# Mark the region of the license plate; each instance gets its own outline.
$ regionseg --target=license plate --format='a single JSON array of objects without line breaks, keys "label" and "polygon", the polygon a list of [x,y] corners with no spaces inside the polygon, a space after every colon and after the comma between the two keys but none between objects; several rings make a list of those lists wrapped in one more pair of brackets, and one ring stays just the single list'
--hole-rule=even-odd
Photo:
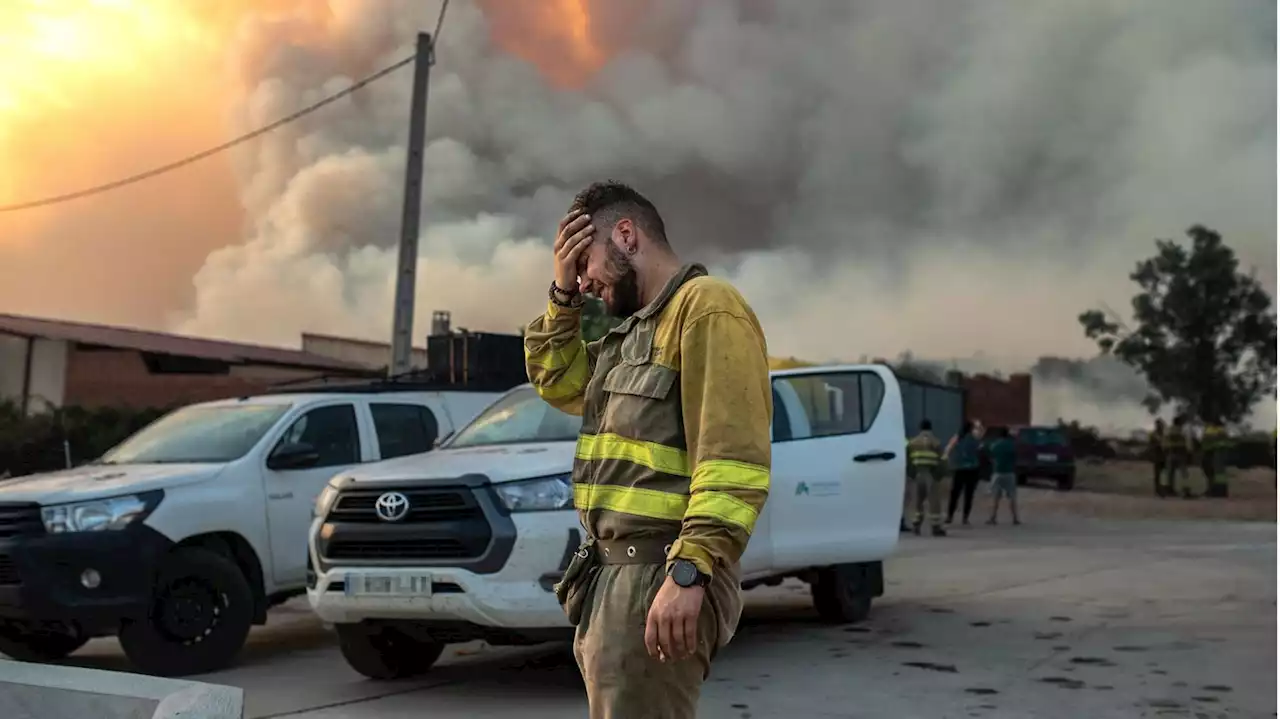
[{"label": "license plate", "polygon": [[1059,459],[1056,454],[1039,454],[1037,457],[1038,461],[1045,462],[1055,462]]},{"label": "license plate", "polygon": [[429,597],[432,593],[432,577],[428,575],[409,574],[389,575],[347,574],[345,582],[345,592],[346,596],[366,595],[420,597]]}]

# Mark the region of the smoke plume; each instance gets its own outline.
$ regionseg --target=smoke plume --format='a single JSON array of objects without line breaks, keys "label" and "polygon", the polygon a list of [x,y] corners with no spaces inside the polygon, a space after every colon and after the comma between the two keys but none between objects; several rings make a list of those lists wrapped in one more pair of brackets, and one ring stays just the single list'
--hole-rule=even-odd
[{"label": "smoke plume", "polygon": [[[438,45],[429,101],[416,328],[424,336],[432,309],[451,309],[457,326],[509,332],[538,312],[544,302],[553,227],[575,191],[593,180],[616,177],[650,195],[664,214],[673,243],[685,259],[705,262],[739,284],[765,325],[772,353],[821,360],[865,356],[951,358],[1003,371],[1024,370],[1042,356],[1091,356],[1075,315],[1102,302],[1123,309],[1134,290],[1126,275],[1158,237],[1178,237],[1195,222],[1217,229],[1274,292],[1276,259],[1276,6],[1270,1],[1112,0],[805,0],[454,0]],[[210,206],[233,204],[236,233],[200,243],[208,251],[184,298],[138,283],[119,291],[179,311],[169,326],[183,332],[292,345],[303,329],[378,339],[389,336],[411,73],[408,68],[332,106],[234,151],[234,194],[211,186]],[[412,53],[415,32],[435,25],[438,0],[330,0],[327,13],[287,12],[315,4],[299,0],[244,10],[229,46],[231,135],[255,128]],[[1100,407],[1074,378],[1042,419],[1081,416]],[[187,224],[170,212],[165,242],[174,247],[208,212],[194,210]],[[146,236],[147,212],[111,218]]]}]

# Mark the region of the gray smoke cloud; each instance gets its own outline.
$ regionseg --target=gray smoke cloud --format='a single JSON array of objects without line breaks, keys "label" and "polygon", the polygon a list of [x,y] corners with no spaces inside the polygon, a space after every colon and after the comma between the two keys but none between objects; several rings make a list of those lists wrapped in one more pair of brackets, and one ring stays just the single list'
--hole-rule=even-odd
[{"label": "gray smoke cloud", "polygon": [[[1087,356],[1096,352],[1081,333],[1075,315],[1101,301],[1123,308],[1134,290],[1126,275],[1158,237],[1178,237],[1194,222],[1218,229],[1274,291],[1276,259],[1276,5],[1266,0],[1072,0],[737,0],[594,0],[590,38],[610,59],[578,87],[556,87],[541,68],[506,51],[516,41],[547,62],[565,61],[564,35],[549,34],[542,0],[453,1],[431,79],[416,327],[425,336],[431,309],[451,309],[457,326],[509,332],[540,310],[550,274],[549,247],[556,222],[579,187],[606,176],[629,182],[656,200],[677,250],[735,281],[761,316],[773,353],[817,359],[887,356],[949,357],[1003,371],[1024,370],[1042,355]],[[241,150],[234,160],[249,224],[244,241],[212,252],[194,278],[195,304],[174,325],[184,332],[293,344],[302,329],[381,339],[389,335],[411,73],[407,69]],[[433,27],[440,3],[423,0],[343,0],[321,32],[298,27],[302,20],[258,17],[247,22],[231,51],[245,92],[234,112],[236,130],[255,128],[412,52],[415,31]],[[1043,419],[1088,413],[1088,394],[1072,390]]]}]

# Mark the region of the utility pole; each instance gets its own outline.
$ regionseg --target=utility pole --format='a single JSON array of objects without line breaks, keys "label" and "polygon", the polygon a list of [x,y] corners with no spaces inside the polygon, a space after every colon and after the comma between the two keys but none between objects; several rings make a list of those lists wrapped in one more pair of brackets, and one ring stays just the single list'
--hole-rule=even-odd
[{"label": "utility pole", "polygon": [[397,271],[389,374],[394,375],[410,370],[418,252],[422,189],[423,157],[425,138],[425,115],[427,105],[430,67],[434,64],[433,38],[430,33],[420,32],[417,37],[411,104],[410,122],[405,172],[402,222]]}]

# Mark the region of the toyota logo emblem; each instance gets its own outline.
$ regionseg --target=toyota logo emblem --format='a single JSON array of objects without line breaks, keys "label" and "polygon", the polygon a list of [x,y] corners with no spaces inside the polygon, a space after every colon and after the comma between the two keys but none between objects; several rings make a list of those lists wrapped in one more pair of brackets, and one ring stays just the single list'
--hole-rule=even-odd
[{"label": "toyota logo emblem", "polygon": [[388,492],[378,497],[375,503],[375,511],[378,517],[384,521],[393,522],[401,520],[407,515],[409,508],[408,498],[404,494],[397,492]]}]

